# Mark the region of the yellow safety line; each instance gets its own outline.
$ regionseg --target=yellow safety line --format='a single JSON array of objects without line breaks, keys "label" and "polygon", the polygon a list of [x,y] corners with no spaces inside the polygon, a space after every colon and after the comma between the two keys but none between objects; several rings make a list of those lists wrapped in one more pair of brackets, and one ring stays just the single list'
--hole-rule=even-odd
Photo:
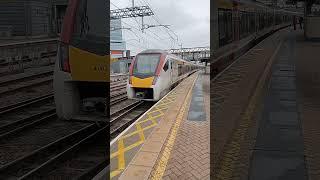
[{"label": "yellow safety line", "polygon": [[185,99],[181,109],[180,110],[178,116],[174,125],[171,132],[167,142],[165,145],[165,147],[160,159],[159,163],[158,163],[154,173],[151,178],[153,180],[161,180],[164,173],[173,147],[178,131],[186,109],[189,98],[190,98],[193,87],[197,78],[195,78],[193,82],[193,84],[189,90],[189,91],[186,98]]},{"label": "yellow safety line", "polygon": [[172,103],[173,102],[175,101],[167,101],[169,102],[164,102],[158,105],[158,107],[161,106],[159,107],[163,106],[167,106],[167,105]]},{"label": "yellow safety line", "polygon": [[[136,134],[140,133],[140,131],[144,131],[149,129],[157,125],[158,124],[152,124],[144,128],[142,128],[139,130],[133,132],[127,135],[122,137],[122,139],[125,139]],[[141,141],[135,142],[137,143],[131,144],[132,145],[126,147],[125,149],[124,147],[124,152],[125,152],[135,147],[136,146],[140,145],[140,144],[144,142],[140,140]],[[112,153],[110,157],[111,159],[119,155],[119,151],[115,151],[117,152]]]},{"label": "yellow safety line", "polygon": [[[124,152],[128,151],[134,148],[135,147],[136,147],[142,144],[143,142],[144,141],[139,141],[131,145],[126,147],[125,149],[124,147]],[[110,173],[110,178],[114,178],[113,177],[118,175],[125,169],[117,169],[113,171]],[[120,154],[118,150],[117,152],[116,152],[112,154],[112,158],[118,155],[119,156]]]},{"label": "yellow safety line", "polygon": [[125,164],[124,149],[124,143],[123,138],[120,138],[118,141],[118,150],[119,154],[118,159],[118,168],[119,170],[123,170],[125,168]]},{"label": "yellow safety line", "polygon": [[164,115],[159,114],[155,116],[151,116],[151,117],[139,122],[136,123],[138,124],[142,124],[142,123],[150,121],[150,120],[155,119]]},{"label": "yellow safety line", "polygon": [[153,113],[158,112],[163,113],[162,110],[164,110],[168,108],[169,107],[163,107],[161,108],[155,107],[156,110],[151,111],[147,114],[149,115]]},{"label": "yellow safety line", "polygon": [[115,170],[110,173],[110,178],[112,178],[120,174],[123,170]]},{"label": "yellow safety line", "polygon": [[114,171],[113,170],[110,174],[110,178],[112,178],[116,176],[122,172],[124,170],[125,166],[125,162],[124,151],[125,153],[124,147],[124,143],[123,138],[120,138],[118,141],[118,149],[117,153],[118,157],[118,169]]},{"label": "yellow safety line", "polygon": [[141,141],[145,141],[145,137],[142,129],[141,124],[136,124],[136,126],[139,132],[139,136],[141,140]]},{"label": "yellow safety line", "polygon": [[174,102],[175,97],[172,97],[172,99],[167,97],[167,98],[162,101],[162,102],[157,105],[160,106],[161,106]]},{"label": "yellow safety line", "polygon": [[[132,149],[137,146],[138,146],[144,142],[142,141],[137,141],[137,142],[130,145],[124,148],[124,152],[128,151]],[[111,159],[119,155],[119,151],[117,151],[113,153],[112,152]]]}]

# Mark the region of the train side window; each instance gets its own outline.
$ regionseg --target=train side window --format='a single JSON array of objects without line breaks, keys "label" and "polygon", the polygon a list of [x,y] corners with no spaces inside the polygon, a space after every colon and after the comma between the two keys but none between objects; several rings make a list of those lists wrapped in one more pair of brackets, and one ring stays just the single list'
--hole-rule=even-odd
[{"label": "train side window", "polygon": [[169,61],[168,59],[163,68],[164,71],[167,71],[169,68]]}]

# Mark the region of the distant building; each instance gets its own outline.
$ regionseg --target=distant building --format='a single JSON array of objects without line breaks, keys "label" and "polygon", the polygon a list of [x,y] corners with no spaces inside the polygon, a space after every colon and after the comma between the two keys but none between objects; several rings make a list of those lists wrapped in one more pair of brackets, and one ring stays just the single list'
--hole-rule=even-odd
[{"label": "distant building", "polygon": [[68,0],[0,0],[0,10],[1,14],[0,19],[0,38],[10,38],[20,36],[21,37],[47,36],[50,34],[56,34],[60,32],[61,27],[61,23],[66,10],[68,4]]},{"label": "distant building", "polygon": [[122,34],[121,23],[121,19],[116,19],[118,20],[111,20],[110,23],[110,44],[111,58],[118,58],[123,57],[125,56],[126,48],[125,42],[123,39]]}]

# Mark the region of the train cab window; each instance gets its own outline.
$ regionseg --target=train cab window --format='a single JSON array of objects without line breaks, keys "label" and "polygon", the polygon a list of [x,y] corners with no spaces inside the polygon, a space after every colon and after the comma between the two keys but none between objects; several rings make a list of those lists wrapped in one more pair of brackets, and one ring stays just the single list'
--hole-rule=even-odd
[{"label": "train cab window", "polygon": [[154,75],[160,59],[160,54],[141,54],[137,56],[135,63],[133,67],[133,73],[136,75]]},{"label": "train cab window", "polygon": [[103,1],[98,1],[80,0],[78,6],[76,14],[75,22],[70,22],[70,27],[73,23],[74,31],[72,35],[71,44],[76,47],[97,54],[101,55],[105,55],[107,51],[106,41],[107,33],[106,28],[107,30],[107,23],[105,23],[105,17],[107,17],[107,13],[104,8],[108,5]]},{"label": "train cab window", "polygon": [[168,59],[163,68],[164,71],[167,71],[169,68],[169,61]]}]

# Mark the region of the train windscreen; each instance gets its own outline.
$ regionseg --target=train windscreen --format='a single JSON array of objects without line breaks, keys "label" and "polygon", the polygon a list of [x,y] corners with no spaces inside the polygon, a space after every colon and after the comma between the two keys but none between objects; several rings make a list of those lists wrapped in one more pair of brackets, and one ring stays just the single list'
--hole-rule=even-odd
[{"label": "train windscreen", "polygon": [[137,56],[133,69],[133,73],[134,75],[151,76],[155,74],[160,58],[160,54],[141,54]]},{"label": "train windscreen", "polygon": [[72,37],[71,44],[76,47],[93,53],[101,55],[105,55],[107,51],[107,29],[108,29],[106,21],[107,13],[105,9],[107,1],[103,0],[79,0],[79,3],[74,24],[74,29]]}]

